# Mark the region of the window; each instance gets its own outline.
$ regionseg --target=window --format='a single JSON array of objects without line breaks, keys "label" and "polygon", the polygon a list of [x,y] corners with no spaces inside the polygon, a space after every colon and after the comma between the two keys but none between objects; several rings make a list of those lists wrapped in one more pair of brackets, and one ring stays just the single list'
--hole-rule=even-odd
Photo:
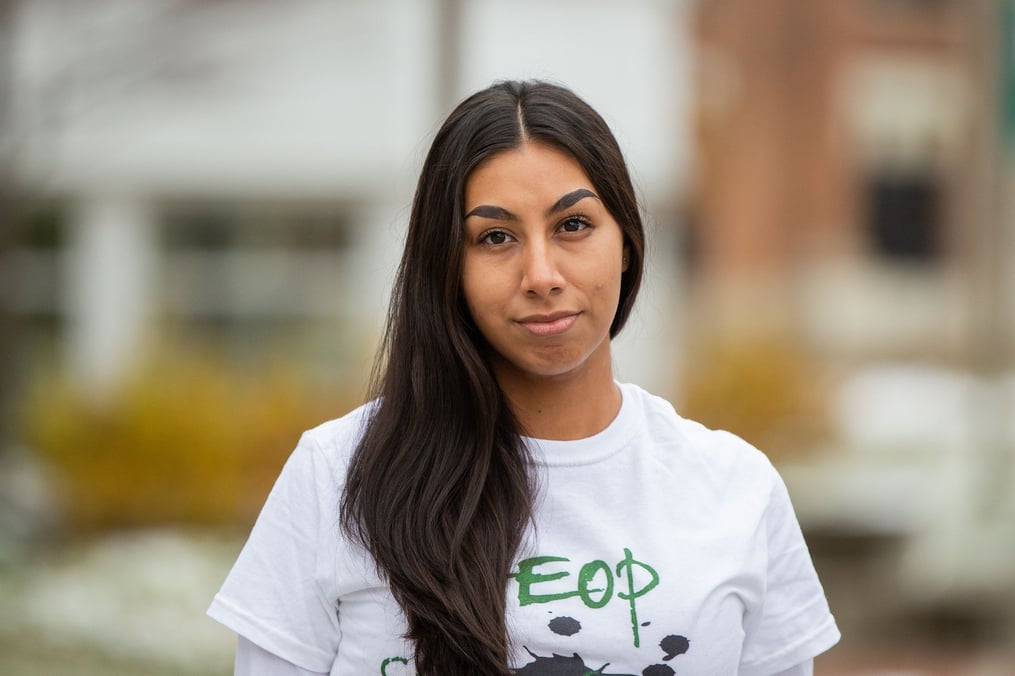
[{"label": "window", "polygon": [[902,262],[931,262],[940,256],[941,231],[941,182],[930,173],[900,173],[884,171],[875,174],[868,179],[866,186],[867,226],[871,244],[875,253],[891,260]]}]

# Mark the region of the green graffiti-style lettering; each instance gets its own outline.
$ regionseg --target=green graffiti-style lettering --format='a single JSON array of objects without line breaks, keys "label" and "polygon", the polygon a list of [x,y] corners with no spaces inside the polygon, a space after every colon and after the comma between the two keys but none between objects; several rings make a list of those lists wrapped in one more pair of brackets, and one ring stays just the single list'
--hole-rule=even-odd
[{"label": "green graffiti-style lettering", "polygon": [[[634,637],[634,647],[639,647],[640,643],[639,632],[639,627],[636,608],[636,599],[644,595],[657,586],[659,582],[658,573],[648,564],[634,560],[631,551],[625,547],[624,552],[625,558],[617,564],[616,573],[618,578],[622,576],[622,571],[626,568],[627,592],[618,592],[618,597],[629,601],[632,626]],[[634,569],[636,565],[651,574],[651,581],[641,588],[636,590],[634,586]]]},{"label": "green graffiti-style lettering", "polygon": [[395,657],[391,657],[384,659],[382,663],[380,669],[381,676],[388,676],[387,671],[386,671],[389,664],[396,663],[401,663],[407,665],[410,663],[406,658],[397,656]]},{"label": "green graffiti-style lettering", "polygon": [[[525,559],[518,563],[518,572],[510,575],[518,581],[518,599],[520,606],[548,603],[578,596],[586,607],[597,610],[604,607],[613,599],[615,583],[619,580],[622,588],[626,585],[626,589],[617,592],[615,596],[629,603],[634,647],[640,647],[640,641],[637,600],[659,585],[659,576],[656,570],[648,564],[634,559],[630,549],[624,548],[624,557],[616,566],[615,571],[603,560],[593,560],[582,565],[578,572],[576,589],[562,592],[541,594],[533,591],[535,585],[556,581],[570,576],[569,572],[562,570],[544,573],[536,572],[538,567],[552,563],[569,563],[570,559],[564,557],[544,556]],[[596,584],[600,574],[606,578],[602,585]],[[636,566],[639,573],[640,582],[635,582]],[[643,581],[645,572],[649,575],[648,581]]]},{"label": "green graffiti-style lettering", "polygon": [[[581,599],[588,608],[597,609],[604,607],[612,598],[614,582],[610,567],[606,562],[599,560],[594,560],[583,565],[578,575],[578,589]],[[589,585],[600,570],[605,573],[606,583],[606,589],[589,588]],[[598,601],[594,599],[590,594],[594,592],[603,592]]]},{"label": "green graffiti-style lettering", "polygon": [[524,606],[537,603],[547,603],[572,597],[579,594],[578,590],[551,594],[534,594],[531,590],[533,585],[545,582],[549,582],[569,576],[569,572],[561,571],[546,574],[536,573],[535,568],[547,563],[558,562],[569,562],[569,559],[561,557],[545,556],[526,559],[518,562],[518,573],[513,575],[519,584],[518,597],[520,606]]}]

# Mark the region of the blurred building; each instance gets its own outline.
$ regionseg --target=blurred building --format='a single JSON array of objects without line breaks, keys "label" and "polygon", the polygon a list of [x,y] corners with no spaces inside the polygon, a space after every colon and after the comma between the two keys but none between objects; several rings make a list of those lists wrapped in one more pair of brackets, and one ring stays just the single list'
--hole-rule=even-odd
[{"label": "blurred building", "polygon": [[[984,87],[1000,85],[999,71],[986,72],[981,53],[992,27],[1000,40],[1000,26],[984,23],[982,8],[988,4],[933,0],[867,0],[860,2],[797,0],[744,1],[712,0],[700,3],[695,32],[700,45],[697,134],[700,161],[689,251],[700,281],[701,305],[716,315],[713,320],[792,325],[826,348],[858,356],[966,358],[976,330],[970,271],[976,265],[984,218],[997,218],[997,211],[985,215],[976,207],[989,176],[976,134],[985,134]],[[1010,335],[1014,313],[1010,305],[1000,307]],[[997,241],[1013,253],[1011,237]]]},{"label": "blurred building", "polygon": [[[575,88],[608,118],[632,160],[648,211],[672,218],[674,188],[687,172],[686,98],[689,91],[685,3],[534,2],[426,0],[264,2],[159,0],[141,1],[11,2],[11,147],[25,233],[6,257],[17,287],[6,290],[7,302],[24,334],[20,364],[63,362],[88,392],[112,389],[146,349],[167,342],[211,341],[233,356],[261,357],[266,349],[281,349],[322,378],[361,383],[373,352],[401,242],[415,178],[430,136],[453,104],[468,92],[505,77],[545,77]],[[640,317],[642,333],[624,350],[633,380],[658,378],[657,363],[671,359],[663,308]],[[664,255],[653,269],[672,278],[672,262]]]},{"label": "blurred building", "polygon": [[1013,174],[1005,149],[1005,97],[1010,95],[1011,3],[940,0],[708,0],[698,3],[693,29],[699,54],[695,115],[696,169],[684,250],[689,270],[688,321],[700,344],[731,339],[758,341],[773,336],[817,357],[839,382],[826,405],[834,432],[824,451],[783,467],[802,520],[825,553],[834,602],[846,623],[865,637],[902,636],[923,613],[936,618],[937,639],[1012,640],[1015,555],[1015,448],[1012,338],[1015,332],[1015,224],[1005,206]]}]

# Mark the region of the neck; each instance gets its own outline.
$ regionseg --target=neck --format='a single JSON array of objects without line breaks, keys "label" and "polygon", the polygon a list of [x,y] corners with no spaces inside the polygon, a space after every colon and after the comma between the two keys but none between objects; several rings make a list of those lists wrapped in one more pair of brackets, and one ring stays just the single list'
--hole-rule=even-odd
[{"label": "neck", "polygon": [[589,437],[603,430],[613,421],[620,409],[621,394],[613,379],[608,342],[602,350],[598,350],[576,371],[560,375],[543,377],[523,374],[494,367],[498,382],[505,394],[515,415],[522,427],[523,434],[536,438],[558,440],[573,440]]}]

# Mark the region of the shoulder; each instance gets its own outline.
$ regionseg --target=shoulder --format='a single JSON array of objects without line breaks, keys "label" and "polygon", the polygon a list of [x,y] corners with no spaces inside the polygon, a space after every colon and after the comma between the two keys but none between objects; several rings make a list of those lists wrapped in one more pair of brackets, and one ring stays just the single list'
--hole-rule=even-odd
[{"label": "shoulder", "polygon": [[338,467],[347,466],[350,459],[363,434],[370,417],[376,406],[376,402],[368,402],[337,418],[329,420],[303,432],[297,447],[298,451],[302,449],[309,453],[318,454],[331,465]]},{"label": "shoulder", "polygon": [[624,384],[622,388],[625,397],[631,397],[643,418],[641,435],[658,461],[681,473],[692,473],[697,479],[717,487],[731,488],[730,483],[750,485],[753,490],[771,488],[781,481],[769,458],[755,446],[732,432],[708,428],[699,422],[681,416],[670,402],[635,385]]},{"label": "shoulder", "polygon": [[374,404],[369,402],[340,417],[322,423],[302,433],[296,446],[287,459],[271,493],[286,493],[294,500],[307,500],[312,489],[324,500],[330,500],[329,496],[339,491],[344,484],[350,460],[362,436]]}]

